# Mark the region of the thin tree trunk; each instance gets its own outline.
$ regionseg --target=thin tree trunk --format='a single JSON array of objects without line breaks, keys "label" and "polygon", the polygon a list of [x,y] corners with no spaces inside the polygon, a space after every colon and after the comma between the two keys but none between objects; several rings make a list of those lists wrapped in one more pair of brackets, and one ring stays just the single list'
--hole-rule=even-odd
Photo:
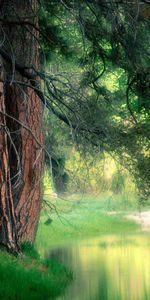
[{"label": "thin tree trunk", "polygon": [[14,207],[10,177],[9,159],[8,154],[8,147],[7,138],[8,136],[5,116],[1,114],[5,113],[4,94],[3,88],[3,84],[4,83],[0,82],[0,109],[1,113],[0,117],[0,243],[7,247],[10,251],[11,250],[15,252],[18,252],[17,234],[16,225],[16,219]]}]

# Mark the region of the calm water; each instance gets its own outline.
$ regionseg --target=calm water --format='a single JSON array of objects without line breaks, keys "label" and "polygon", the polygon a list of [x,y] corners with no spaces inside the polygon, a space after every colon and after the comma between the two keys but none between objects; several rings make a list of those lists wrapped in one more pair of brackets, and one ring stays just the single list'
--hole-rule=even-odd
[{"label": "calm water", "polygon": [[67,290],[64,296],[57,298],[59,300],[128,300],[150,300],[150,235],[142,235],[131,236],[110,236],[80,241],[63,248],[58,248],[46,253],[46,256],[52,258],[56,259],[73,270],[75,276],[74,280]]}]

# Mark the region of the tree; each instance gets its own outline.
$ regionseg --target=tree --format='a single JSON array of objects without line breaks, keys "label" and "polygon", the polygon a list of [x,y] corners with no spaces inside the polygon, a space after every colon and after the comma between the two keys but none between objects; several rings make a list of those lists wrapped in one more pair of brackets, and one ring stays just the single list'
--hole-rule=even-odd
[{"label": "tree", "polygon": [[[144,1],[89,1],[45,1],[44,7],[39,0],[27,0],[22,3],[18,0],[0,0],[1,43],[0,48],[1,61],[0,102],[0,159],[0,214],[1,218],[0,229],[0,242],[10,250],[18,251],[18,244],[24,240],[34,241],[41,205],[41,181],[43,166],[43,150],[42,115],[43,107],[48,109],[54,116],[71,128],[72,134],[78,143],[91,149],[89,145],[102,151],[106,151],[119,158],[121,162],[131,170],[136,178],[139,188],[147,198],[150,193],[149,171],[148,167],[149,161],[148,136],[149,124],[149,69],[148,64],[149,50],[147,46],[149,23],[149,5]],[[47,72],[40,67],[39,50],[43,46],[47,57],[50,50],[70,58],[78,64],[79,74],[72,75],[71,68],[66,72],[55,74]],[[121,84],[116,88],[109,87],[107,78],[113,75],[117,77],[116,84]],[[41,54],[42,63],[45,56]],[[148,13],[144,8],[148,8]],[[39,27],[38,17],[40,21]]]},{"label": "tree", "polygon": [[[139,191],[141,199],[148,199],[150,195],[149,165],[150,161],[149,148],[149,118],[150,108],[149,95],[150,79],[149,56],[149,26],[150,6],[147,1],[84,1],[80,4],[80,0],[76,6],[77,17],[85,39],[88,43],[86,49],[86,54],[83,63],[85,67],[84,84],[84,88],[87,86],[94,90],[97,108],[97,111],[103,115],[102,121],[96,122],[94,117],[91,124],[95,124],[95,142],[103,147],[109,152],[118,157],[122,164],[128,168],[135,178]],[[112,91],[104,79],[108,76],[111,78],[113,74],[116,76],[116,86],[119,80],[121,83],[118,87]],[[73,12],[75,11],[74,7],[66,1],[67,8]],[[103,129],[103,137],[100,129]],[[92,139],[94,138],[93,133],[92,131]]]},{"label": "tree", "polygon": [[[64,87],[62,84],[61,95],[59,94],[60,86],[60,77],[55,87],[49,85],[49,89],[53,88],[55,96],[55,102],[51,103],[53,113],[59,118],[67,124],[71,124],[77,137],[78,143],[84,145],[86,150],[88,144],[108,152],[120,160],[121,164],[128,168],[134,177],[142,200],[147,200],[150,195],[149,165],[150,161],[149,148],[149,115],[150,111],[149,96],[150,79],[149,58],[149,24],[150,6],[147,1],[83,1],[78,1],[74,2],[66,0],[62,1],[71,24],[76,24],[82,38],[76,39],[76,35],[74,34],[77,46],[77,51],[76,55],[80,64],[80,74],[77,80],[72,80],[69,88],[64,78]],[[110,83],[111,77],[117,87],[110,87]],[[68,21],[64,21],[62,28],[67,26]],[[73,36],[69,42],[74,43]],[[68,32],[68,37],[71,26],[70,24]],[[58,107],[54,104],[59,103]]]},{"label": "tree", "polygon": [[[10,250],[18,251],[18,243],[25,240],[33,241],[35,237],[41,205],[41,179],[43,167],[43,146],[42,113],[43,109],[39,98],[31,87],[31,79],[36,81],[36,75],[34,78],[34,68],[39,68],[38,37],[38,18],[37,20],[38,1],[33,0],[31,1],[1,1],[0,5],[1,9],[1,23],[2,27],[1,32],[2,43],[0,48],[1,54],[1,83],[0,90],[1,94],[0,105],[0,133],[1,147],[0,186],[0,217],[1,221],[0,228],[0,242]],[[15,69],[18,65],[18,70]]]}]

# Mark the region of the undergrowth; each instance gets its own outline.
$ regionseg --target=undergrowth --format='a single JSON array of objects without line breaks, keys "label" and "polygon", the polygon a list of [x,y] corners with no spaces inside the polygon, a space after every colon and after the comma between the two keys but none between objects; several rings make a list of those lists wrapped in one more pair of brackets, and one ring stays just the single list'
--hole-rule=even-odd
[{"label": "undergrowth", "polygon": [[29,300],[54,299],[58,296],[61,295],[69,283],[72,279],[72,273],[63,266],[55,261],[49,260],[41,260],[37,252],[30,244],[27,243],[22,245],[22,253],[18,258],[0,249],[0,300]]}]

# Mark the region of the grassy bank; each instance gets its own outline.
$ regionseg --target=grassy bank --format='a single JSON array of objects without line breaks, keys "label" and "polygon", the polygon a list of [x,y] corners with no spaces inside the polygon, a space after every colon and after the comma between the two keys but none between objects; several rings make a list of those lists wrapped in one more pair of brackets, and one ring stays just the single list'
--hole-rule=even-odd
[{"label": "grassy bank", "polygon": [[[124,219],[122,211],[133,210],[137,209],[136,201],[130,201],[130,199],[123,199],[119,196],[113,199],[105,196],[95,197],[88,196],[84,197],[78,196],[70,197],[64,200],[61,199],[45,197],[48,205],[43,208],[40,221],[38,233],[36,241],[36,246],[40,254],[44,254],[45,250],[55,247],[60,244],[70,243],[71,242],[78,239],[83,239],[96,236],[111,234],[117,234],[134,232],[140,227],[132,221]],[[1,250],[0,251],[0,300],[29,300],[54,299],[63,293],[65,289],[72,279],[72,273],[63,266],[55,261],[47,260],[42,260],[35,250],[27,244],[22,247],[23,255],[17,258]],[[114,210],[118,214],[113,214]]]},{"label": "grassy bank", "polygon": [[[125,211],[125,204],[129,211],[136,209],[137,201],[132,202],[131,200],[131,205],[129,205],[129,201],[125,203],[123,201],[120,197],[114,200],[109,198],[103,197],[78,197],[74,196],[64,200],[60,199],[51,199],[47,197],[46,200],[52,209],[51,213],[48,207],[43,210],[42,213],[36,243],[41,253],[47,248],[50,248],[56,245],[64,243],[68,243],[74,240],[78,239],[82,239],[101,235],[112,234],[128,233],[136,230],[140,227],[132,221],[123,218],[123,213],[119,211]],[[48,225],[49,216],[53,221]],[[113,214],[114,210],[119,212],[117,214]]]},{"label": "grassy bank", "polygon": [[32,248],[25,246],[23,249],[24,254],[17,258],[11,255],[4,251],[0,251],[0,300],[28,300],[55,299],[59,295],[64,292],[66,287],[72,278],[72,274],[63,266],[54,261],[50,261],[42,260],[38,257],[37,253]]}]

